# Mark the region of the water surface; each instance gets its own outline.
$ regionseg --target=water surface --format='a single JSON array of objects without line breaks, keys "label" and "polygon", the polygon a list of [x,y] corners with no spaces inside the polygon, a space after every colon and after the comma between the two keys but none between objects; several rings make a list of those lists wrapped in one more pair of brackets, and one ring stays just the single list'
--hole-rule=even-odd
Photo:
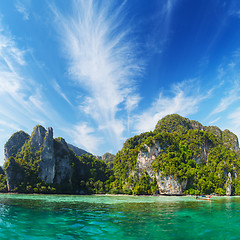
[{"label": "water surface", "polygon": [[0,239],[47,239],[90,239],[140,239],[144,240],[149,239],[219,239],[240,239],[240,197],[215,197],[210,201],[197,200],[193,197],[170,197],[136,196],[75,196],[53,195],[32,195],[10,194],[0,194]]}]

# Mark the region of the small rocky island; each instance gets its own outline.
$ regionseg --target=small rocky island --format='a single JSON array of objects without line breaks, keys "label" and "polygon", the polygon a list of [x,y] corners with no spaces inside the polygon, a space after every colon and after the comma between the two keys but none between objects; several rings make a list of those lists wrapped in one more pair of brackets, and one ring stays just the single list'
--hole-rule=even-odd
[{"label": "small rocky island", "polygon": [[176,114],[172,114],[165,117],[159,121],[153,131],[140,134],[129,139],[124,143],[123,147],[115,156],[108,153],[100,157],[96,157],[91,154],[68,143],[62,138],[53,138],[53,129],[36,126],[30,136],[22,131],[17,132],[11,136],[5,145],[5,159],[4,170],[0,168],[0,188],[1,192],[48,193],[87,194],[96,193],[149,194],[181,195],[190,194],[240,195],[240,156],[237,136],[228,130],[221,131],[218,127],[212,126],[206,127],[196,121],[184,118]]},{"label": "small rocky island", "polygon": [[31,136],[22,131],[17,132],[11,136],[5,145],[4,149],[5,153],[5,165],[7,185],[7,190],[11,192],[25,192],[48,193],[92,193],[91,188],[99,188],[93,184],[99,184],[100,190],[101,190],[103,184],[107,179],[108,170],[107,166],[104,162],[97,159],[91,154],[70,144],[67,144],[63,138],[53,138],[53,129],[51,128],[46,129],[39,125],[34,128]]}]

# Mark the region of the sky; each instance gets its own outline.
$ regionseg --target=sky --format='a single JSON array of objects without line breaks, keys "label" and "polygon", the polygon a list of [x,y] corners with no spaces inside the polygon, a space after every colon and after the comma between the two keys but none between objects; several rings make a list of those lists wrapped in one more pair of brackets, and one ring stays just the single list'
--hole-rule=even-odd
[{"label": "sky", "polygon": [[21,130],[31,134],[33,127],[39,124],[45,127],[53,127],[54,137],[63,137],[67,142],[97,155],[102,155],[107,152],[115,154],[129,137],[154,129],[157,122],[166,115],[176,113],[199,122],[206,126],[213,125],[223,130],[228,129],[240,136],[240,1],[236,0],[121,0],[51,0],[2,0],[0,6],[0,166],[4,161],[4,145],[14,132]]}]

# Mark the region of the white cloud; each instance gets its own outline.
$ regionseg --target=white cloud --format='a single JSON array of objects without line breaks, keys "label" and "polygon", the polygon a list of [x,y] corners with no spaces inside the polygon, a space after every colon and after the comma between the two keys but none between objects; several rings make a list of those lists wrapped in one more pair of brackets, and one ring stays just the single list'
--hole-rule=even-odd
[{"label": "white cloud", "polygon": [[117,116],[120,105],[127,107],[121,110],[133,109],[137,104],[137,98],[134,99],[135,103],[130,106],[130,102],[131,96],[135,96],[134,81],[134,77],[141,72],[141,66],[135,54],[136,50],[134,45],[130,40],[130,31],[125,16],[124,7],[125,1],[120,6],[111,2],[76,0],[73,5],[74,13],[71,17],[62,15],[55,7],[51,7],[55,14],[57,29],[61,37],[64,54],[67,55],[69,63],[69,73],[76,82],[87,90],[89,95],[85,99],[84,103],[79,108],[92,117],[101,129],[106,129],[102,126],[107,126],[113,141],[121,139],[125,126]]},{"label": "white cloud", "polygon": [[130,95],[132,96],[128,96],[125,103],[127,111],[130,113],[132,111],[137,107],[141,99],[139,95]]},{"label": "white cloud", "polygon": [[195,82],[194,80],[190,81],[185,81],[172,87],[172,93],[173,93],[172,97],[168,96],[164,96],[162,92],[159,93],[159,97],[154,102],[150,108],[138,116],[136,118],[136,124],[135,128],[138,133],[149,131],[154,129],[158,121],[166,115],[176,113],[185,116],[198,112],[198,106],[200,102],[208,97],[207,93],[204,97],[199,93],[198,88],[193,86]]},{"label": "white cloud", "polygon": [[240,116],[240,108],[238,108],[233,111],[235,112],[233,112],[226,117],[230,120],[230,123],[228,123],[228,126],[226,126],[228,129],[238,136],[238,139],[240,139],[240,120],[239,122]]},{"label": "white cloud", "polygon": [[209,125],[212,125],[219,121],[221,118],[222,117],[217,117],[217,118],[209,122]]},{"label": "white cloud", "polygon": [[23,19],[25,20],[29,20],[29,13],[27,8],[22,2],[18,1],[15,5],[16,10],[23,15]]},{"label": "white cloud", "polygon": [[239,83],[236,81],[235,81],[232,87],[228,92],[226,96],[221,99],[219,104],[218,105],[212,112],[210,115],[212,115],[220,113],[226,110],[230,105],[239,100],[240,100],[240,92]]},{"label": "white cloud", "polygon": [[148,54],[160,54],[163,52],[165,44],[166,44],[169,39],[169,35],[171,27],[171,22],[174,15],[172,14],[177,2],[176,0],[167,0],[165,1],[158,1],[157,4],[156,8],[158,9],[157,14],[153,15],[150,20],[151,22],[151,27],[149,30],[150,34],[149,34],[146,42],[146,46],[148,49]]},{"label": "white cloud", "polygon": [[95,130],[87,125],[87,123],[80,123],[76,125],[75,125],[73,130],[71,132],[72,138],[74,142],[75,145],[76,143],[76,146],[81,146],[89,152],[95,154],[96,154],[97,151],[100,143],[101,142],[101,138],[98,138],[94,136],[94,132]]},{"label": "white cloud", "polygon": [[30,130],[33,124],[37,124],[47,119],[50,121],[54,122],[54,119],[61,119],[50,105],[47,100],[42,91],[42,86],[35,80],[28,76],[26,69],[31,69],[31,63],[27,63],[25,59],[29,51],[25,49],[20,49],[14,37],[7,31],[5,26],[0,23],[0,99],[1,103],[0,108],[1,125],[10,131],[11,129],[15,130],[19,129]]},{"label": "white cloud", "polygon": [[62,90],[60,86],[55,79],[54,81],[53,79],[52,83],[53,87],[58,94],[63,98],[71,105],[73,105],[71,103],[64,92]]}]

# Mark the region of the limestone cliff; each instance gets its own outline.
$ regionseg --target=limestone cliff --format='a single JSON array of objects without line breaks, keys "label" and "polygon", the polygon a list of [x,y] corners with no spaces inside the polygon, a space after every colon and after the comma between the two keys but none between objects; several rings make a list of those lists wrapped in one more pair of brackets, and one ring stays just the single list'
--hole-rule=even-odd
[{"label": "limestone cliff", "polygon": [[21,182],[24,175],[24,174],[21,167],[20,166],[15,160],[13,157],[9,157],[8,161],[8,165],[6,169],[7,181],[7,185],[8,191],[12,192],[13,191],[18,187]]},{"label": "limestone cliff", "polygon": [[146,150],[140,150],[138,154],[137,159],[138,168],[141,172],[145,172],[152,178],[156,178],[159,191],[160,194],[173,195],[182,195],[184,190],[185,190],[187,184],[187,180],[180,182],[178,178],[171,175],[164,176],[161,172],[154,172],[153,167],[152,169],[152,164],[161,151],[161,148],[159,142],[156,142],[151,146],[144,145],[145,149]]},{"label": "limestone cliff", "polygon": [[62,181],[64,181],[69,184],[71,184],[72,171],[70,159],[69,150],[68,146],[66,142],[63,138],[57,138],[54,145],[55,147],[55,151],[56,169],[55,181],[57,184],[61,184]]},{"label": "limestone cliff", "polygon": [[13,156],[14,157],[16,156],[19,151],[21,151],[22,148],[25,143],[29,138],[30,136],[28,134],[23,131],[19,131],[19,132],[14,133],[7,142],[4,146],[4,151],[5,161],[7,161],[9,157]]},{"label": "limestone cliff", "polygon": [[231,192],[232,178],[230,171],[228,174],[227,180],[225,185],[226,189],[226,194],[227,196],[231,196]]},{"label": "limestone cliff", "polygon": [[98,160],[91,154],[81,149],[69,144],[61,137],[57,138],[53,138],[53,129],[50,127],[46,129],[39,125],[37,125],[30,136],[22,131],[20,131],[12,135],[5,145],[5,163],[6,179],[4,184],[5,176],[0,174],[0,188],[6,192],[6,187],[10,192],[37,193],[58,193],[79,194],[103,192],[103,183],[108,179],[108,174],[107,165],[102,161]]},{"label": "limestone cliff", "polygon": [[187,185],[187,180],[185,180],[181,182],[180,183],[179,178],[172,176],[174,175],[169,175],[165,177],[157,174],[156,177],[158,183],[159,191],[160,194],[169,195],[182,195]]},{"label": "limestone cliff", "polygon": [[117,154],[113,164],[113,169],[115,173],[115,177],[121,182],[120,188],[127,192],[129,190],[136,194],[156,193],[156,184],[160,194],[176,195],[187,194],[198,194],[202,193],[209,194],[214,192],[223,195],[239,194],[240,192],[236,186],[240,185],[240,160],[238,139],[236,135],[228,130],[223,131],[219,128],[215,126],[204,126],[199,122],[182,117],[176,114],[172,114],[165,117],[158,122],[153,132],[148,132],[137,135],[127,140],[124,144],[123,148]]},{"label": "limestone cliff", "polygon": [[40,169],[39,174],[40,178],[47,183],[53,183],[53,182],[55,175],[55,171],[56,165],[54,143],[53,134],[53,130],[52,128],[48,128],[47,131],[41,131],[44,133],[44,137],[42,134],[41,138],[37,138],[39,139],[39,144],[41,143],[40,147],[42,147],[42,149],[40,155],[40,160],[39,165]]},{"label": "limestone cliff", "polygon": [[38,152],[42,146],[43,145],[46,132],[46,129],[43,127],[39,125],[38,125],[33,129],[33,133],[32,131],[30,142],[29,142],[31,147],[31,151],[34,155],[35,154],[37,150]]},{"label": "limestone cliff", "polygon": [[[37,175],[44,182],[47,184],[56,184],[61,185],[62,183],[67,184],[65,183],[71,184],[72,170],[70,156],[75,157],[73,152],[69,149],[68,145],[63,138],[53,139],[53,130],[51,127],[46,129],[39,125],[37,125],[30,136],[24,132],[20,131],[12,135],[11,137],[4,146],[7,183],[8,190],[13,191],[19,187],[19,184],[23,182],[28,182],[26,173],[32,175],[31,178],[34,178],[34,181],[37,182]],[[23,167],[28,165],[28,170]],[[72,148],[79,149],[71,145]],[[84,149],[82,153],[85,153]]]},{"label": "limestone cliff", "polygon": [[68,147],[72,150],[73,150],[73,152],[78,156],[82,156],[80,155],[86,154],[90,155],[92,154],[86,151],[71,144],[67,143]]}]

